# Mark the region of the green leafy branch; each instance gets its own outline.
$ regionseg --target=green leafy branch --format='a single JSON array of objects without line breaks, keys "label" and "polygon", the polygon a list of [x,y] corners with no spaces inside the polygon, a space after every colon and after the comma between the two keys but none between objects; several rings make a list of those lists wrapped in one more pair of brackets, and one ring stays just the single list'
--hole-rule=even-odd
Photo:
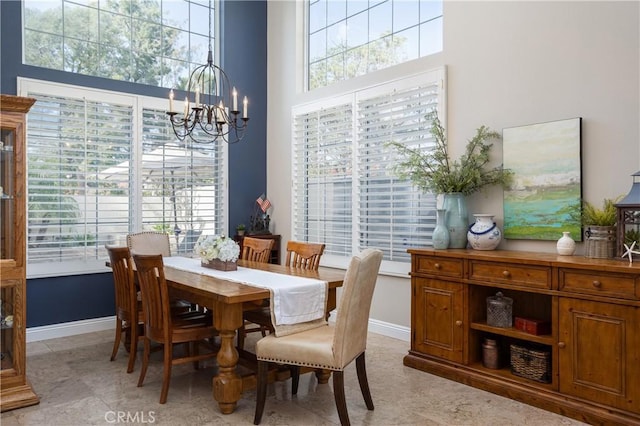
[{"label": "green leafy branch", "polygon": [[486,141],[493,139],[500,139],[500,134],[483,125],[477,129],[474,137],[468,141],[465,152],[459,160],[452,161],[448,154],[445,130],[435,112],[428,117],[432,120],[430,131],[435,140],[435,145],[432,149],[427,151],[419,148],[411,148],[399,142],[391,141],[387,145],[395,148],[401,159],[393,168],[400,179],[408,179],[419,189],[425,192],[440,193],[449,193],[458,192],[468,195],[478,191],[487,185],[501,185],[508,188],[514,174],[500,166],[486,169],[492,144]]}]

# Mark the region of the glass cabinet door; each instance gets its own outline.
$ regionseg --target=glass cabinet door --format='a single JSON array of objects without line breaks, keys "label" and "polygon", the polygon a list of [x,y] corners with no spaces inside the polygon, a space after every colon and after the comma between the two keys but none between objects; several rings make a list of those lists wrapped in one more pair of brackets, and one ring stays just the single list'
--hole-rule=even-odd
[{"label": "glass cabinet door", "polygon": [[16,284],[16,280],[3,281],[0,290],[0,356],[1,370],[17,369],[14,363],[15,358],[14,351],[14,303],[16,286],[10,284]]},{"label": "glass cabinet door", "polygon": [[15,130],[3,128],[0,134],[0,260],[5,259],[14,259],[15,255],[14,220],[14,195],[15,191],[14,184],[14,170],[15,164],[13,156],[15,141]]}]

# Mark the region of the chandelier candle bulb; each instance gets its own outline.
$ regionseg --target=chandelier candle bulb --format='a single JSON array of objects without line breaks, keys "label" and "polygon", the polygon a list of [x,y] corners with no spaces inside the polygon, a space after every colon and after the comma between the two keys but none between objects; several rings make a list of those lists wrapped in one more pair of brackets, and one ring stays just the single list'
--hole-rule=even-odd
[{"label": "chandelier candle bulb", "polygon": [[248,118],[248,100],[246,96],[245,96],[243,100],[243,118],[246,119]]},{"label": "chandelier candle bulb", "polygon": [[195,106],[198,107],[200,103],[200,90],[201,89],[197,88],[195,94]]},{"label": "chandelier candle bulb", "polygon": [[225,109],[223,103],[223,101],[221,100],[218,107],[219,109],[218,122],[223,123],[224,123],[225,119]]},{"label": "chandelier candle bulb", "polygon": [[172,113],[173,113],[173,106],[174,94],[173,90],[171,90],[169,96],[169,112]]},{"label": "chandelier candle bulb", "polygon": [[232,106],[232,112],[237,113],[238,109],[237,98],[237,91],[235,87],[233,87],[232,95],[233,99]]},{"label": "chandelier candle bulb", "polygon": [[185,97],[184,106],[184,114],[185,118],[187,117],[189,108],[189,102],[188,97],[189,96]]}]

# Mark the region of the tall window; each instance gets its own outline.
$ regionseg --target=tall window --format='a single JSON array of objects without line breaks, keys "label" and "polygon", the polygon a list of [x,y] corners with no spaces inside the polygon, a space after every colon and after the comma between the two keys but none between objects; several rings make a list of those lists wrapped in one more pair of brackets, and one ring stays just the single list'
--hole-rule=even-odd
[{"label": "tall window", "polygon": [[424,247],[430,244],[430,237],[435,225],[435,198],[433,194],[424,194],[414,188],[409,181],[398,179],[393,172],[396,154],[386,143],[390,141],[401,142],[413,148],[431,150],[435,142],[430,133],[429,113],[435,109],[439,110],[441,116],[444,109],[444,68],[337,97],[293,107],[293,119],[293,238],[308,241],[322,241],[326,243],[325,255],[330,263],[340,264],[352,255],[368,247],[381,248],[384,253],[384,270],[391,272],[402,272],[410,258],[406,251],[410,247]]},{"label": "tall window", "polygon": [[107,258],[104,244],[125,245],[126,233],[143,230],[165,232],[171,236],[172,252],[190,252],[200,233],[222,233],[226,226],[226,148],[225,144],[205,144],[181,143],[175,139],[164,111],[167,99],[156,99],[31,80],[19,79],[20,95],[35,97],[37,101],[28,114],[27,138],[28,198],[28,273],[30,277],[101,271]]},{"label": "tall window", "polygon": [[307,50],[308,66],[308,86],[310,90],[343,80],[363,75],[369,72],[442,51],[443,46],[442,35],[442,0],[308,0]]},{"label": "tall window", "polygon": [[164,87],[185,88],[190,70],[205,61],[209,45],[209,18],[212,24],[212,40],[215,33],[215,12],[213,3],[210,11],[208,0],[23,0],[23,51],[25,64],[100,77]]}]

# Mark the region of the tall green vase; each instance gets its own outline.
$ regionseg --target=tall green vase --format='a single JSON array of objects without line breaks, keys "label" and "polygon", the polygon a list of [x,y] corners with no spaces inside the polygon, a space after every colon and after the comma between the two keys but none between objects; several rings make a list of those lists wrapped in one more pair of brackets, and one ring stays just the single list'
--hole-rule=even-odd
[{"label": "tall green vase", "polygon": [[462,193],[448,193],[444,195],[444,201],[443,206],[446,211],[447,223],[447,227],[449,231],[449,248],[467,248],[467,235],[469,222],[466,198]]}]

